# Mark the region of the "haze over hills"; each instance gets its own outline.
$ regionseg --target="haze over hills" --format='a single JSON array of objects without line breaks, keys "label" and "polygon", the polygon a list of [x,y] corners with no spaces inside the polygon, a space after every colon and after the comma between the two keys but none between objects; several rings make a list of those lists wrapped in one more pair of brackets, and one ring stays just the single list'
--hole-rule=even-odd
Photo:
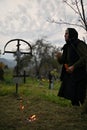
[{"label": "haze over hills", "polygon": [[0,58],[0,62],[2,62],[10,68],[14,68],[16,64],[16,61],[11,59]]}]

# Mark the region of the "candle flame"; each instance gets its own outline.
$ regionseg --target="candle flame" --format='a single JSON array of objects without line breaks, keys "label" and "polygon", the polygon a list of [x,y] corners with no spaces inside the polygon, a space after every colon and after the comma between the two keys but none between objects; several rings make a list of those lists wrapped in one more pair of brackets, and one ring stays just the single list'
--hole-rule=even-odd
[{"label": "candle flame", "polygon": [[36,119],[36,115],[33,115],[29,117],[28,120],[30,122],[37,120]]}]

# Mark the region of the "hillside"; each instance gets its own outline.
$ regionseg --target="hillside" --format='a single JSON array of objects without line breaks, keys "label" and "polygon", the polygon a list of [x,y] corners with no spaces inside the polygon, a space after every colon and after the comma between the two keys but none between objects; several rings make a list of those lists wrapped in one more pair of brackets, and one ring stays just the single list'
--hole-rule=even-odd
[{"label": "hillside", "polygon": [[14,68],[15,64],[16,66],[16,61],[15,61],[11,59],[0,58],[0,62],[2,62],[10,68]]}]

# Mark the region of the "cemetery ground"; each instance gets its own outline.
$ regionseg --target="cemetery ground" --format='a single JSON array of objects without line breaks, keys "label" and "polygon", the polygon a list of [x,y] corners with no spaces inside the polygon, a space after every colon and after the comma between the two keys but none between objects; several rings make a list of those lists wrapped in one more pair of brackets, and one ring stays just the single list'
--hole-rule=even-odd
[{"label": "cemetery ground", "polygon": [[18,94],[15,94],[15,84],[12,83],[12,79],[7,77],[5,81],[4,82],[0,82],[0,130],[87,130],[87,115],[81,115],[81,112],[82,108],[80,107],[72,107],[70,101],[58,97],[57,95],[60,84],[60,81],[55,81],[54,86],[55,87],[51,90],[48,89],[48,80],[46,79],[42,79],[42,81],[35,79],[27,77],[25,85],[24,83],[20,83],[18,89]]}]

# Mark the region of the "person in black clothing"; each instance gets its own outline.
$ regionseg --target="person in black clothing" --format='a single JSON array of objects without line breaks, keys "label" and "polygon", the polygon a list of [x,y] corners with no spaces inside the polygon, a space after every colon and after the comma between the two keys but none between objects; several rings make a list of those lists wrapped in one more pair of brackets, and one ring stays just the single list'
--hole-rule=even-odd
[{"label": "person in black clothing", "polygon": [[50,71],[48,75],[49,81],[49,89],[52,89],[53,87],[53,76]]},{"label": "person in black clothing", "polygon": [[61,53],[58,53],[56,56],[59,63],[63,65],[62,68],[60,79],[61,79],[61,84],[60,89],[58,93],[58,96],[63,97],[67,99],[71,100],[72,105],[81,106],[79,105],[83,104],[86,97],[86,81],[87,83],[86,79],[87,75],[86,68],[85,55],[87,54],[87,50],[86,46],[84,42],[78,39],[78,31],[77,33],[76,29],[72,28],[67,28],[67,30],[65,32],[65,39],[66,43],[63,47],[62,49],[63,51],[62,55]]},{"label": "person in black clothing", "polygon": [[0,80],[3,81],[4,81],[4,71],[1,67],[0,69]]}]

